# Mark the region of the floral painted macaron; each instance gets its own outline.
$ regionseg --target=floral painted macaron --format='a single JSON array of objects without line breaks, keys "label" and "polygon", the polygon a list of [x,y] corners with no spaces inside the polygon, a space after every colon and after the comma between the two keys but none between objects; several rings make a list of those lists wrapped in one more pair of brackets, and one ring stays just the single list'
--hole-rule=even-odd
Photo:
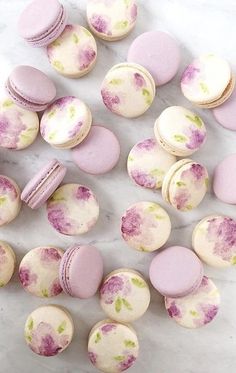
[{"label": "floral painted macaron", "polygon": [[211,215],[201,220],[196,226],[193,232],[192,239],[193,247],[199,258],[209,265],[214,267],[223,268],[236,265],[236,220],[233,219],[227,216],[217,215]]},{"label": "floral painted macaron", "polygon": [[168,152],[177,156],[183,157],[188,156],[192,154],[198,150],[204,143],[206,139],[206,129],[204,124],[201,118],[197,115],[191,111],[183,107],[179,106],[171,106],[164,110],[161,114],[157,119],[154,126],[154,130],[155,136],[160,145]]},{"label": "floral painted macaron", "polygon": [[164,176],[172,165],[176,162],[176,158],[162,149],[155,139],[151,138],[139,142],[136,144],[134,146],[131,150],[128,157],[127,164],[128,173],[131,179],[138,185],[146,188],[153,189],[157,189],[161,187],[163,182]]},{"label": "floral painted macaron", "polygon": [[193,61],[185,70],[181,79],[181,88],[184,95],[188,100],[200,107],[205,108],[213,108],[220,105],[229,98],[233,91],[235,84],[235,77],[233,76],[231,68],[228,62],[221,58],[212,54],[206,54],[208,55],[203,55]]},{"label": "floral painted macaron", "polygon": [[170,169],[167,173],[164,179],[162,189],[162,193],[163,199],[171,205],[176,209],[182,211],[189,211],[193,209],[198,206],[203,199],[207,191],[209,180],[207,171],[205,167],[198,163],[192,160],[188,159],[184,159],[177,162]]},{"label": "floral painted macaron", "polygon": [[72,340],[74,331],[73,321],[68,311],[58,306],[52,305],[45,305],[47,306],[42,306],[34,310],[28,317],[25,324],[24,334],[26,342],[30,349],[36,354],[47,357],[55,356],[64,351],[68,347]]},{"label": "floral painted macaron", "polygon": [[138,319],[147,311],[150,301],[150,291],[147,283],[141,274],[131,269],[125,269],[121,268],[112,272],[108,275],[106,277],[100,289],[100,304],[106,314],[113,320],[124,323],[134,321]]},{"label": "floral painted macaron", "polygon": [[47,202],[47,211],[48,219],[53,228],[62,234],[69,235],[79,235],[88,232],[97,222],[99,214],[99,206],[96,198],[93,192],[87,187],[77,184],[67,184],[58,188],[53,194]]},{"label": "floral painted macaron", "polygon": [[16,218],[19,213],[21,207],[21,203],[20,196],[21,192],[17,184],[11,179],[6,176],[2,175],[0,175],[0,226],[6,225]]},{"label": "floral painted macaron", "polygon": [[107,41],[113,41],[122,39],[131,32],[135,25],[137,17],[137,6],[135,0],[122,1],[118,0],[89,0],[87,3],[87,18],[89,26],[93,33],[97,36]]},{"label": "floral painted macaron", "polygon": [[180,325],[187,328],[192,328],[192,329],[201,327],[211,322],[216,316],[219,310],[220,300],[220,295],[218,290],[214,283],[208,277],[204,276],[200,286],[196,292],[182,298],[175,299],[173,298],[165,298],[165,306],[168,313],[170,317]]},{"label": "floral painted macaron", "polygon": [[46,297],[46,298],[55,296],[61,293],[62,291],[59,280],[59,269],[61,260],[64,252],[60,249],[48,246],[50,247],[40,247],[30,250],[23,258],[20,264],[19,269],[19,278],[21,283],[25,290],[36,296],[41,297]]},{"label": "floral painted macaron", "polygon": [[0,288],[3,287],[8,284],[12,277],[15,269],[16,261],[16,257],[14,252],[10,245],[4,241],[0,241]]},{"label": "floral painted macaron", "polygon": [[47,52],[50,63],[55,70],[62,75],[69,78],[79,78],[84,75],[91,71],[95,65],[97,56],[97,49],[96,42],[92,34],[85,28],[79,25],[67,25],[62,33],[54,42],[47,46]]},{"label": "floral painted macaron", "polygon": [[38,115],[34,112],[26,110],[15,104],[12,99],[8,98],[0,101],[0,147],[8,149],[20,150],[25,148],[32,144],[36,138],[38,133],[39,127],[39,120]]},{"label": "floral painted macaron", "polygon": [[159,205],[155,203],[151,202],[142,201],[134,204],[127,209],[125,213],[122,217],[121,226],[121,230],[123,238],[129,246],[137,250],[142,251],[150,252],[158,249],[164,245],[168,239],[171,231],[171,224],[169,216],[165,210]]},{"label": "floral painted macaron", "polygon": [[88,342],[88,355],[91,362],[97,369],[105,373],[117,373],[122,372],[133,366],[139,354],[139,342],[136,333],[132,327],[128,325],[122,324],[109,320],[103,320],[95,325],[90,332]]},{"label": "floral painted macaron", "polygon": [[86,137],[90,129],[92,121],[92,116],[90,111],[86,104],[79,99],[73,96],[67,96],[58,99],[50,105],[43,115],[41,120],[40,127],[41,134],[45,141],[55,148],[64,149],[68,149],[76,146]]},{"label": "floral painted macaron", "polygon": [[111,68],[106,75],[101,88],[102,99],[107,108],[114,113],[124,117],[131,118],[137,117],[146,112],[153,102],[155,95],[155,83],[151,75],[146,69],[139,65],[131,63],[121,63]]}]

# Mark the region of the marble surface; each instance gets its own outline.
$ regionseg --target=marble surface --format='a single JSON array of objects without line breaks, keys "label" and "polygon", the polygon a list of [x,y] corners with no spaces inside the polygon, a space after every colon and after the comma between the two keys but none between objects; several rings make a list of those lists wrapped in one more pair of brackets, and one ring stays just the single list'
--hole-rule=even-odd
[{"label": "marble surface", "polygon": [[[181,72],[194,55],[206,52],[218,53],[233,62],[236,56],[231,35],[236,32],[235,20],[236,4],[235,0],[139,0],[139,16],[137,26],[133,32],[123,41],[112,43],[97,40],[99,53],[96,67],[90,74],[78,80],[68,80],[56,74],[50,67],[44,50],[30,48],[17,36],[16,23],[20,12],[28,2],[27,0],[0,0],[1,11],[0,28],[0,83],[1,87],[12,68],[18,64],[29,64],[41,69],[55,80],[58,90],[58,96],[72,94],[84,100],[91,108],[95,123],[103,124],[115,131],[120,140],[122,148],[122,155],[118,166],[107,175],[96,177],[89,176],[79,171],[72,161],[70,151],[61,151],[53,149],[40,138],[29,148],[20,152],[0,150],[0,173],[13,177],[22,188],[40,166],[53,157],[63,161],[69,170],[64,182],[77,182],[90,186],[97,195],[101,208],[101,216],[95,228],[89,233],[81,237],[65,237],[56,233],[48,224],[45,209],[32,211],[24,205],[18,218],[9,225],[0,229],[0,239],[4,239],[11,243],[17,254],[18,263],[28,250],[40,245],[55,245],[66,249],[72,242],[93,243],[101,250],[104,258],[106,272],[122,266],[134,268],[147,275],[149,264],[154,255],[137,252],[127,247],[120,234],[119,228],[121,215],[128,206],[136,201],[147,200],[160,202],[170,214],[173,228],[167,245],[176,244],[191,246],[191,233],[196,223],[205,215],[218,212],[230,215],[236,219],[236,209],[217,200],[210,190],[202,204],[194,212],[180,213],[163,203],[160,193],[145,190],[133,184],[126,173],[126,157],[134,143],[147,137],[153,136],[153,125],[156,118],[166,106],[179,104],[191,108],[191,104],[186,101],[179,89],[179,74],[172,82],[157,90],[157,96],[151,109],[143,116],[134,120],[127,120],[114,115],[105,108],[101,100],[99,88],[105,73],[114,63],[125,61],[128,48],[132,40],[142,32],[152,29],[166,30],[171,33],[179,40],[182,52]],[[39,373],[43,372],[56,373],[92,373],[96,371],[87,359],[86,346],[88,333],[93,324],[106,317],[99,306],[98,297],[84,301],[61,295],[51,300],[39,299],[28,294],[22,289],[15,274],[11,283],[0,291],[0,372],[17,373]],[[222,297],[220,313],[213,323],[201,329],[195,330],[187,330],[177,325],[167,317],[161,297],[153,289],[150,308],[143,318],[135,323],[141,346],[140,358],[129,373],[227,373],[236,371],[236,361],[234,357],[236,349],[236,282],[235,269],[225,270],[218,270],[205,266],[205,273],[214,279],[220,290]],[[74,340],[68,349],[60,356],[46,359],[37,356],[31,352],[25,344],[23,336],[23,326],[28,314],[36,307],[50,302],[66,306],[72,314],[76,328]],[[225,156],[235,151],[236,133],[225,130],[216,123],[210,111],[197,110],[207,125],[208,139],[203,149],[192,157],[206,165],[211,176],[216,164]],[[86,25],[85,11],[86,1],[67,0],[63,1],[69,12],[69,21]]]}]

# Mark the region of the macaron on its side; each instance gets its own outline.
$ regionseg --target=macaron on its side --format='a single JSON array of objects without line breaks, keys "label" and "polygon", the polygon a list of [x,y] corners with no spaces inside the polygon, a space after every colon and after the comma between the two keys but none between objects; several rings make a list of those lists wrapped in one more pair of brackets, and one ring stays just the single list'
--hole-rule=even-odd
[{"label": "macaron on its side", "polygon": [[236,154],[232,154],[227,156],[216,166],[214,170],[213,181],[213,190],[217,198],[225,203],[232,204],[236,204],[236,191],[234,187],[236,180]]},{"label": "macaron on its side", "polygon": [[16,257],[14,252],[10,245],[6,242],[4,241],[0,241],[0,288],[5,286],[8,284],[12,277],[15,269],[16,263]]},{"label": "macaron on its side", "polygon": [[21,192],[17,184],[10,178],[4,175],[0,175],[0,226],[6,225],[16,218],[20,211],[21,207],[21,203],[20,196]]},{"label": "macaron on its side", "polygon": [[233,131],[236,131],[236,90],[235,88],[232,94],[228,100],[223,104],[213,109],[212,112],[216,121],[221,125],[226,128]]}]

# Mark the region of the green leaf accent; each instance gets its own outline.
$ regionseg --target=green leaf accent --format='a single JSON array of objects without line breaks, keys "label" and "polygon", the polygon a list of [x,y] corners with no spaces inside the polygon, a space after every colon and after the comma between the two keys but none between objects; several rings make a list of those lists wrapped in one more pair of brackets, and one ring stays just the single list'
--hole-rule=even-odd
[{"label": "green leaf accent", "polygon": [[92,35],[89,30],[88,30],[85,28],[84,27],[83,31],[86,36],[92,37]]},{"label": "green leaf accent", "polygon": [[205,178],[205,185],[207,189],[209,186],[209,178]]},{"label": "green leaf accent", "polygon": [[163,220],[166,218],[163,216],[159,215],[155,215],[155,219],[159,220]]},{"label": "green leaf accent", "polygon": [[41,294],[42,292],[43,297],[44,297],[48,298],[49,296],[47,289],[42,289]]},{"label": "green leaf accent", "polygon": [[80,43],[79,42],[79,38],[76,33],[73,33],[72,38],[73,36],[73,42],[76,44]]},{"label": "green leaf accent", "polygon": [[177,135],[174,135],[174,139],[178,142],[183,143],[187,141],[187,138],[183,135],[179,134],[175,134]]},{"label": "green leaf accent", "polygon": [[231,263],[232,265],[236,265],[236,256],[234,256],[233,258],[232,256]]},{"label": "green leaf accent", "polygon": [[192,210],[193,208],[193,206],[191,205],[187,205],[186,208],[188,210]]},{"label": "green leaf accent", "polygon": [[149,208],[148,206],[148,210],[149,212],[153,212],[157,210],[158,210],[158,206],[157,205],[153,203],[154,204],[150,204]]},{"label": "green leaf accent", "polygon": [[101,339],[101,335],[98,331],[98,333],[96,333],[95,343],[97,344],[97,342],[98,344]]},{"label": "green leaf accent", "polygon": [[56,69],[62,72],[64,71],[64,67],[62,63],[60,61],[56,60],[57,61],[53,61],[53,65],[55,68]]},{"label": "green leaf accent", "polygon": [[56,132],[55,130],[53,133],[52,131],[49,135],[49,140],[53,140],[55,137],[57,133]]},{"label": "green leaf accent", "polygon": [[153,170],[149,173],[153,176],[155,176],[159,177],[160,175],[160,177],[164,175],[164,172],[162,170],[158,169],[155,169]]},{"label": "green leaf accent", "polygon": [[58,326],[57,330],[59,334],[63,333],[65,331],[66,325],[66,321],[65,320]]},{"label": "green leaf accent", "polygon": [[32,340],[32,336],[31,335],[27,335],[26,333],[25,337],[30,343]]},{"label": "green leaf accent", "polygon": [[200,87],[204,94],[205,92],[205,94],[209,93],[209,90],[207,86],[204,82],[200,82]]},{"label": "green leaf accent", "polygon": [[75,115],[76,111],[76,110],[74,106],[70,106],[69,111],[71,120]]},{"label": "green leaf accent", "polygon": [[134,342],[131,340],[126,340],[124,341],[125,347],[130,348],[135,348],[136,346],[135,342]]},{"label": "green leaf accent", "polygon": [[128,21],[126,20],[124,21],[120,21],[115,24],[115,29],[121,30],[119,29],[125,29],[128,25]]},{"label": "green leaf accent", "polygon": [[145,282],[141,280],[138,278],[132,278],[131,280],[134,286],[135,285],[137,287],[141,288],[145,288],[146,286]]},{"label": "green leaf accent", "polygon": [[140,251],[145,252],[149,252],[149,250],[143,246],[141,245],[139,248]]},{"label": "green leaf accent", "polygon": [[54,202],[66,201],[65,200],[65,198],[60,196],[60,194],[54,193],[56,194],[51,196],[49,201]]},{"label": "green leaf accent", "polygon": [[48,114],[48,118],[50,118],[54,116],[56,112],[55,108],[54,110],[51,110]]},{"label": "green leaf accent", "polygon": [[31,330],[33,329],[34,323],[32,317],[30,317],[27,325],[28,329]]},{"label": "green leaf accent", "polygon": [[109,81],[109,84],[115,85],[119,85],[122,84],[123,80],[121,79],[111,79],[113,80]]},{"label": "green leaf accent", "polygon": [[186,186],[186,183],[185,183],[181,181],[177,181],[176,184],[178,187]]},{"label": "green leaf accent", "polygon": [[118,314],[121,310],[122,306],[122,301],[120,297],[118,297],[115,302],[115,310]]},{"label": "green leaf accent", "polygon": [[0,198],[0,206],[5,203],[6,199],[6,197],[2,196]]},{"label": "green leaf accent", "polygon": [[125,307],[126,308],[130,311],[134,310],[133,309],[131,305],[126,299],[122,298],[122,302]]},{"label": "green leaf accent", "polygon": [[190,314],[195,317],[199,316],[198,315],[198,313],[196,311],[192,310],[190,310]]},{"label": "green leaf accent", "polygon": [[128,161],[133,161],[135,159],[133,157],[129,156],[128,157]]},{"label": "green leaf accent", "polygon": [[146,102],[149,106],[152,102],[151,95],[149,91],[145,88],[143,88],[142,91],[143,96],[146,98]]},{"label": "green leaf accent", "polygon": [[59,40],[55,40],[52,44],[51,42],[51,46],[55,47],[60,46],[61,46],[61,42],[60,44]]},{"label": "green leaf accent", "polygon": [[119,355],[117,356],[115,356],[114,359],[115,360],[120,362],[124,360],[125,358],[125,356]]},{"label": "green leaf accent", "polygon": [[4,282],[0,282],[0,288],[5,286],[5,283]]},{"label": "green leaf accent", "polygon": [[131,2],[131,0],[124,0],[124,2],[127,8],[128,6],[129,8],[129,6]]},{"label": "green leaf accent", "polygon": [[10,99],[8,99],[4,101],[2,105],[4,107],[9,107],[13,105],[14,104],[12,100]]},{"label": "green leaf accent", "polygon": [[192,122],[199,128],[201,128],[203,125],[203,123],[200,117],[196,115],[194,116],[186,115],[186,118],[190,120]]}]

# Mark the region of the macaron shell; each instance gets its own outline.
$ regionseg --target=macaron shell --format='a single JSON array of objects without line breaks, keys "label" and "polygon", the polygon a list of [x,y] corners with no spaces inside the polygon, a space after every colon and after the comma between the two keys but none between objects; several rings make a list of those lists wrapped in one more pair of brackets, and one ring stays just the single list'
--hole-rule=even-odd
[{"label": "macaron shell", "polygon": [[87,20],[90,28],[95,34],[97,36],[107,41],[114,41],[122,39],[128,34],[129,34],[135,25],[137,17],[137,6],[135,0],[126,1],[114,0],[112,1],[108,0],[89,0],[87,3]]},{"label": "macaron shell", "polygon": [[147,202],[138,202],[128,208],[122,218],[121,225],[121,230],[122,236],[128,245],[133,248],[140,251],[150,252],[158,249],[164,245],[168,239],[171,231],[171,224],[169,216],[163,208],[157,204],[152,202]]},{"label": "macaron shell", "polygon": [[165,298],[165,306],[170,317],[180,325],[187,328],[192,328],[192,329],[201,327],[211,322],[216,316],[218,312],[220,303],[220,295],[218,290],[214,283],[208,277],[204,276],[201,283],[200,287],[193,293],[185,297],[176,299],[170,298]]},{"label": "macaron shell", "polygon": [[8,284],[8,283],[11,279],[15,269],[16,259],[15,253],[9,244],[3,241],[0,241],[0,288],[3,287]]},{"label": "macaron shell", "polygon": [[86,74],[91,71],[95,64],[97,55],[97,49],[96,42],[92,34],[85,28],[79,25],[67,25],[61,35],[51,44],[47,48],[47,52],[50,63],[55,70],[59,73],[67,77],[72,78],[78,78]]},{"label": "macaron shell", "polygon": [[127,269],[122,269],[114,271],[107,276],[102,285],[100,291],[100,304],[105,313],[113,320],[124,323],[134,321],[138,319],[147,311],[150,301],[150,291],[148,285],[142,276],[142,275],[135,271]]},{"label": "macaron shell", "polygon": [[114,113],[129,118],[138,117],[148,110],[154,100],[155,94],[155,83],[152,77],[146,69],[139,65],[126,63],[120,63],[122,64],[115,65],[106,75],[101,88],[102,99],[107,108]]},{"label": "macaron shell", "polygon": [[[66,349],[72,340],[74,331],[74,327],[72,319],[69,313],[62,308],[58,306],[50,305],[45,305],[47,306],[42,306],[34,310],[28,317],[25,324],[24,334],[26,342],[30,349],[35,353],[42,356],[54,356],[60,353]],[[50,341],[51,343],[47,342]]]},{"label": "macaron shell", "polygon": [[236,154],[231,154],[223,159],[216,167],[214,171],[213,184],[213,189],[215,194],[217,198],[226,203],[232,204],[236,204],[236,189],[232,186],[236,185]]},{"label": "macaron shell", "polygon": [[232,94],[228,100],[224,103],[216,108],[215,107],[212,111],[214,116],[217,122],[227,129],[234,131],[236,131],[236,90],[235,88]]},{"label": "macaron shell", "polygon": [[211,266],[219,268],[223,268],[236,265],[236,221],[230,217],[218,215],[212,215],[203,219],[198,223],[193,232],[192,239],[192,244],[195,251],[202,261],[206,263]]},{"label": "macaron shell", "polygon": [[40,247],[30,250],[23,258],[20,264],[19,269],[19,278],[21,283],[25,290],[36,296],[41,297],[46,297],[46,298],[55,296],[61,293],[62,291],[59,280],[59,268],[62,256],[63,256],[63,250],[53,247],[47,246],[49,247]]},{"label": "macaron shell", "polygon": [[11,179],[6,176],[2,175],[0,175],[0,226],[2,226],[9,223],[16,218],[19,212],[21,207],[20,194],[21,193],[19,188],[17,184]]},{"label": "macaron shell", "polygon": [[119,373],[133,366],[139,354],[139,344],[137,336],[134,330],[127,325],[122,324],[109,320],[105,320],[97,324],[96,324],[90,333],[88,343],[88,355],[91,362],[96,368],[105,373]]}]

